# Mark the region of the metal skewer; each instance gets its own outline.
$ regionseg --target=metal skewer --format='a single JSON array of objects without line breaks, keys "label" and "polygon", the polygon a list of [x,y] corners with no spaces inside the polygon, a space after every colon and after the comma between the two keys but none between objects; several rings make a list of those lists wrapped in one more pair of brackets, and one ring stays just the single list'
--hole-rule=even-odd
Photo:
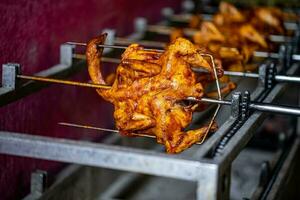
[{"label": "metal skewer", "polygon": [[[111,45],[101,44],[103,45],[98,44],[98,47],[108,48],[121,49],[125,50],[128,47],[126,46],[115,45]],[[66,42],[67,44],[81,46],[87,46],[87,43],[77,42]],[[162,49],[157,49],[145,48],[143,49],[149,51],[164,52],[164,50]]]},{"label": "metal skewer", "polygon": [[[98,127],[87,125],[78,124],[74,123],[60,122],[57,124],[64,126],[79,128],[95,130],[100,131],[102,131],[114,133],[119,133],[119,131],[114,129],[110,129]],[[144,134],[140,133],[136,134],[138,133],[131,133],[132,136],[143,137],[149,138],[156,139],[156,136],[152,135]],[[202,144],[199,142],[195,143],[198,144]]]},{"label": "metal skewer", "polygon": [[[284,114],[291,115],[300,116],[300,109],[299,107],[285,106],[267,103],[252,102],[249,104],[249,108],[255,110],[265,112],[275,113],[280,114]],[[199,102],[213,103],[223,105],[230,105],[232,104],[231,101],[225,100],[221,100],[206,98],[197,99],[193,97],[190,97],[186,99],[189,100]]]},{"label": "metal skewer", "polygon": [[62,80],[50,78],[36,76],[18,75],[17,74],[17,78],[22,79],[38,81],[44,82],[55,83],[67,85],[71,85],[75,86],[86,87],[100,89],[110,89],[111,87],[111,86],[99,84],[88,83],[78,82],[66,80]]}]

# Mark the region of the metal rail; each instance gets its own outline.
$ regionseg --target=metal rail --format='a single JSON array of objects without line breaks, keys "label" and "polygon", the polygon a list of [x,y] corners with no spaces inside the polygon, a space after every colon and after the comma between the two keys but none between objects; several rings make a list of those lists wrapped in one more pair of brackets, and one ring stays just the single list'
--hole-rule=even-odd
[{"label": "metal rail", "polygon": [[88,142],[54,138],[17,133],[7,132],[0,132],[0,153],[9,155],[20,156],[56,161],[99,167],[103,167],[120,170],[123,170],[173,178],[183,179],[184,180],[197,181],[208,168],[214,168],[214,165],[206,163],[200,163],[191,159],[184,159],[177,155],[171,155],[150,151],[140,150],[126,147],[92,143]]},{"label": "metal rail", "polygon": [[[127,47],[128,46],[112,45],[103,44],[99,44],[96,46],[106,48],[121,49],[125,50]],[[67,42],[67,44],[81,46],[87,46],[87,43],[79,42]],[[157,49],[145,48],[143,49],[149,51],[164,52],[164,50]]]}]

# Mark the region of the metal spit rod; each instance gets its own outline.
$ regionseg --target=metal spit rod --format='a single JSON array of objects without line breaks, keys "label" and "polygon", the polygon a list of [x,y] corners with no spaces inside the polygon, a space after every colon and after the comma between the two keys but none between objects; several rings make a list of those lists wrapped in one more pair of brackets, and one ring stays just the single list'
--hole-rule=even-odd
[{"label": "metal spit rod", "polygon": [[[127,46],[111,45],[104,44],[102,45],[98,44],[98,47],[108,48],[121,49],[126,49],[127,47]],[[66,42],[67,44],[74,45],[83,46],[87,46],[87,43],[77,42]],[[162,49],[157,49],[145,48],[143,49],[149,51],[164,52],[164,50]]]},{"label": "metal spit rod", "polygon": [[[264,112],[268,112],[282,114],[286,114],[291,115],[300,116],[300,108],[296,107],[286,106],[277,105],[273,104],[265,103],[251,102],[248,108]],[[89,83],[85,83],[72,81],[55,79],[42,77],[32,76],[21,75],[17,75],[17,78],[31,80],[46,82],[63,84],[66,85],[70,85],[84,87],[88,87],[102,89],[109,89],[112,87],[110,86],[97,84]],[[193,97],[188,97],[187,100],[194,101],[194,102],[211,103],[222,105],[232,105],[231,101],[225,100],[220,100],[216,99],[206,98],[197,99]]]},{"label": "metal spit rod", "polygon": [[[89,129],[93,130],[109,132],[114,133],[119,133],[119,131],[115,129],[110,129],[98,127],[87,125],[80,124],[74,123],[63,122],[59,122],[58,124],[64,126],[66,126],[78,128]],[[151,135],[139,133],[138,134],[134,133],[131,133],[132,136],[143,137],[155,139],[156,137],[155,135]],[[196,142],[198,143],[194,143],[199,145],[202,143],[200,142]]]},{"label": "metal spit rod", "polygon": [[67,85],[71,85],[75,86],[86,87],[100,89],[110,89],[111,87],[111,86],[99,84],[86,83],[73,81],[66,80],[62,80],[50,78],[36,76],[18,75],[17,74],[17,78],[22,79],[38,81],[44,82],[55,83]]},{"label": "metal spit rod", "polygon": [[[300,109],[299,107],[285,106],[267,103],[252,102],[249,104],[249,108],[255,110],[263,112],[267,112],[281,114],[293,115],[300,116]],[[200,100],[193,97],[189,97],[188,100],[202,102],[219,104],[224,105],[231,105],[232,103],[231,101],[225,100],[221,100],[206,98],[201,98]]]},{"label": "metal spit rod", "polygon": [[[250,78],[259,78],[259,74],[255,73],[241,72],[228,71],[224,71],[224,75],[233,76],[245,77]],[[285,82],[300,83],[300,77],[291,76],[285,75],[275,75],[275,80],[279,82]],[[195,70],[194,68],[193,70]]]}]

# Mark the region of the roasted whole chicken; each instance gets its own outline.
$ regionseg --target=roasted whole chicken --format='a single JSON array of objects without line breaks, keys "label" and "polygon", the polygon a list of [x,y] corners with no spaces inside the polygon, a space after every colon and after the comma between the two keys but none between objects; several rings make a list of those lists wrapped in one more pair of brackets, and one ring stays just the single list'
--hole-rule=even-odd
[{"label": "roasted whole chicken", "polygon": [[242,11],[238,9],[233,5],[227,2],[221,2],[219,6],[219,12],[214,15],[213,19],[214,23],[218,26],[230,26],[240,24],[245,24],[252,25],[259,32],[265,35],[272,34],[284,34],[286,30],[285,29],[283,23],[284,18],[288,15],[279,9],[272,7],[255,7],[251,9]]},{"label": "roasted whole chicken", "polygon": [[[164,145],[168,153],[178,153],[186,149],[203,138],[208,130],[208,125],[194,130],[184,130],[192,122],[192,115],[199,104],[187,104],[182,101],[188,97],[193,97],[200,99],[205,95],[202,83],[197,81],[196,74],[192,71],[191,67],[201,67],[210,74],[207,79],[202,80],[202,82],[209,81],[213,76],[213,69],[211,63],[200,54],[200,50],[188,40],[181,38],[177,38],[163,53],[155,51],[144,50],[142,46],[135,44],[130,45],[121,56],[121,61],[116,70],[115,79],[110,89],[97,89],[98,94],[106,100],[114,104],[114,116],[116,127],[122,135],[131,136],[141,133],[156,136],[157,142]],[[97,46],[104,43],[107,34],[104,34],[89,41],[87,47],[86,53],[88,65],[88,70],[93,83],[98,84],[106,84],[101,73],[101,63],[102,49]],[[219,64],[217,70],[219,78],[223,75],[223,70]],[[213,132],[217,129],[217,125],[214,123],[209,131]]]},{"label": "roasted whole chicken", "polygon": [[[223,27],[219,28],[211,22],[203,22],[199,31],[194,34],[193,39],[195,43],[208,48],[208,49],[216,54],[218,54],[221,58],[226,59],[230,58],[231,59],[235,59],[240,60],[242,55],[244,62],[247,62],[252,55],[254,50],[259,49],[266,49],[268,46],[263,36],[256,31],[253,26],[249,25],[245,25],[229,27]],[[238,57],[235,52],[240,52]]]},{"label": "roasted whole chicken", "polygon": [[[225,69],[235,71],[244,71],[244,65],[252,58],[254,50],[261,49],[267,49],[268,46],[263,36],[256,31],[253,26],[249,25],[243,25],[230,27],[224,27],[220,28],[211,22],[203,22],[199,30],[193,35],[193,39],[194,43],[200,46],[205,48],[211,52],[213,56],[222,60],[223,65]],[[176,38],[184,36],[183,32],[178,29],[172,32],[169,39],[173,42]]]},{"label": "roasted whole chicken", "polygon": [[[213,53],[214,56],[222,59],[223,67],[228,70],[241,71],[248,69],[247,64],[249,60],[253,57],[254,51],[258,50],[267,51],[273,51],[274,45],[268,42],[268,36],[271,34],[284,34],[286,31],[283,25],[283,20],[297,17],[283,12],[279,9],[272,7],[256,7],[246,10],[240,10],[230,3],[225,2],[221,2],[219,6],[219,10],[213,17],[212,22],[208,21],[203,21],[199,15],[193,15],[190,20],[189,27],[196,30],[193,36],[194,43],[206,48]],[[178,29],[175,30],[171,33],[170,37],[171,41],[178,37],[184,37],[183,32]]]}]

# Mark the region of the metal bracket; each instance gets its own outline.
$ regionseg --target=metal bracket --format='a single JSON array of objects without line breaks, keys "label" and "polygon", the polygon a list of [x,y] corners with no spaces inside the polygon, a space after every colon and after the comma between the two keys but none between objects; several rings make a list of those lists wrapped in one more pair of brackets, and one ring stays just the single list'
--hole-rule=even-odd
[{"label": "metal bracket", "polygon": [[232,103],[231,106],[231,116],[236,119],[239,117],[240,111],[241,96],[242,96],[241,92],[235,92],[232,94],[231,103]]},{"label": "metal bracket", "polygon": [[142,17],[139,17],[135,19],[134,22],[134,29],[135,33],[142,35],[144,35],[144,34],[147,30],[147,23],[148,23],[146,18]]},{"label": "metal bracket", "polygon": [[235,119],[244,120],[249,116],[249,111],[250,97],[250,93],[249,91],[245,91],[243,94],[240,92],[234,92],[232,95],[231,103],[232,101],[231,108],[231,116],[235,118]]},{"label": "metal bracket", "polygon": [[21,69],[20,64],[16,63],[7,63],[2,65],[2,88],[8,89],[10,91],[15,89],[17,85],[16,77],[19,73],[20,74]]},{"label": "metal bracket", "polygon": [[[103,29],[102,33],[107,33],[107,38],[106,36],[105,44],[110,45],[114,45],[115,41],[115,37],[116,33],[115,29]],[[105,54],[110,52],[114,50],[111,48],[104,48],[103,53]]]},{"label": "metal bracket", "polygon": [[164,7],[166,8],[162,8],[161,13],[162,16],[166,19],[168,19],[173,16],[174,12],[174,10],[173,9],[169,7]]},{"label": "metal bracket", "polygon": [[279,63],[283,68],[283,69],[287,70],[287,68],[289,68],[291,66],[292,60],[293,47],[292,44],[288,44],[284,45],[280,45],[279,52],[278,51],[279,59],[278,57]]},{"label": "metal bracket", "polygon": [[75,45],[67,44],[63,44],[61,45],[60,46],[60,64],[62,64],[67,66],[71,66],[73,63],[73,55],[75,47]]},{"label": "metal bracket", "polygon": [[270,89],[274,86],[275,82],[275,77],[277,73],[277,71],[276,66],[274,62],[268,62],[270,63],[265,64],[267,63],[262,64],[259,68],[259,85],[264,88],[266,89]]},{"label": "metal bracket", "polygon": [[194,11],[195,7],[195,5],[194,1],[190,0],[184,0],[181,5],[183,12],[184,13],[192,13],[190,12]]},{"label": "metal bracket", "polygon": [[47,172],[45,171],[40,170],[36,170],[36,172],[33,172],[31,175],[31,181],[30,194],[23,199],[24,200],[35,200],[40,198],[45,191],[47,184]]},{"label": "metal bracket", "polygon": [[249,115],[249,111],[250,97],[250,93],[249,91],[245,91],[242,98],[241,109],[241,121],[245,121],[248,117]]}]

